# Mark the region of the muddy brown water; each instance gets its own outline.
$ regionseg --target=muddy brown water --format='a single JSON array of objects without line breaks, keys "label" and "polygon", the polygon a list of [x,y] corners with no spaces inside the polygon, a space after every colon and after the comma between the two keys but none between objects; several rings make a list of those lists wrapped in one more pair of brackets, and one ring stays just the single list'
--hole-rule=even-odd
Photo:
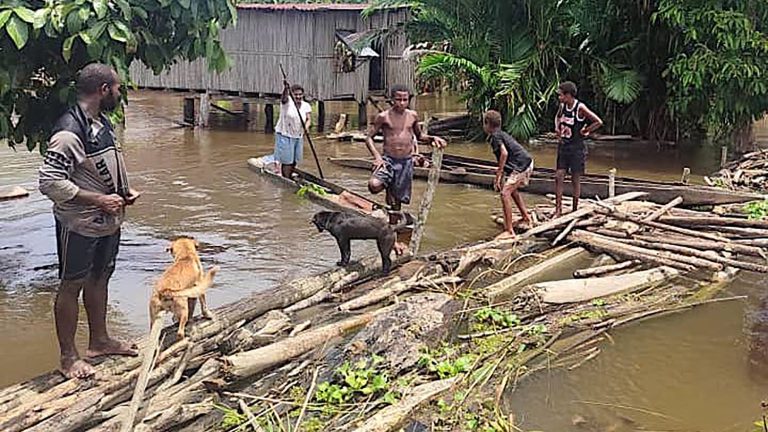
[{"label": "muddy brown water", "polygon": [[[110,326],[117,336],[131,339],[147,332],[147,304],[151,284],[170,261],[165,249],[168,239],[181,234],[196,236],[203,244],[202,257],[206,265],[219,264],[222,268],[208,297],[215,307],[257,292],[271,289],[281,282],[327,270],[335,264],[338,252],[332,238],[315,230],[308,221],[319,208],[247,170],[246,159],[272,152],[273,137],[257,131],[244,131],[222,119],[220,127],[209,130],[178,129],[168,120],[181,118],[181,94],[140,91],[131,94],[122,139],[133,186],[145,193],[129,211],[116,271],[110,289]],[[767,397],[768,381],[755,373],[748,360],[748,345],[764,300],[764,277],[750,275],[741,277],[729,289],[729,293],[749,295],[747,302],[723,303],[629,327],[614,334],[615,345],[605,344],[602,355],[573,372],[545,371],[520,384],[517,391],[504,400],[522,428],[552,431],[581,430],[746,430],[759,415],[759,400]],[[55,245],[50,202],[36,191],[36,172],[41,157],[20,149],[17,154],[4,146],[0,148],[0,185],[20,184],[33,192],[29,198],[0,204],[0,386],[24,380],[56,367],[57,353],[51,308],[57,283]],[[683,166],[689,166],[698,177],[715,169],[720,151],[704,146],[663,149],[638,143],[603,143],[590,148],[589,171],[601,173],[618,166],[620,175],[669,180],[678,179]],[[495,193],[463,185],[440,185],[425,236],[425,249],[439,249],[492,236],[498,231],[488,216],[499,209]],[[323,164],[326,178],[365,194],[366,173]],[[315,142],[321,157],[366,155],[363,143],[335,143],[318,137]],[[461,107],[450,97],[419,97],[415,103],[419,110],[432,112],[455,111]],[[449,152],[491,159],[490,149],[484,143],[452,143]],[[532,149],[537,165],[554,165],[555,152],[552,146],[537,146]],[[334,103],[327,106],[329,124],[338,112],[356,113],[355,105]],[[353,258],[375,253],[372,243],[353,243]],[[77,341],[83,346],[87,332],[83,312]],[[761,123],[756,134],[768,142],[768,127]],[[418,202],[425,183],[416,182],[414,202]],[[312,169],[311,153],[306,149],[304,167]],[[588,423],[574,427],[574,416],[583,417]],[[260,116],[255,126],[260,129],[264,121]],[[541,197],[526,196],[531,201],[541,201]]]}]

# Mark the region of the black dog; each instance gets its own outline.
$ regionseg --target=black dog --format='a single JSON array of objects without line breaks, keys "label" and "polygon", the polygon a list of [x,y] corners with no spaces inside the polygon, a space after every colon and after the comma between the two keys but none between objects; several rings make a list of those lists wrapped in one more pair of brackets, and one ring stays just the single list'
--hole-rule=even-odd
[{"label": "black dog", "polygon": [[313,217],[312,222],[320,232],[326,230],[336,238],[341,254],[341,260],[336,264],[343,267],[349,264],[351,252],[350,240],[376,239],[382,262],[382,270],[384,274],[388,274],[391,268],[391,262],[390,255],[396,240],[396,231],[400,226],[394,227],[382,220],[338,212],[323,211],[316,213]]}]

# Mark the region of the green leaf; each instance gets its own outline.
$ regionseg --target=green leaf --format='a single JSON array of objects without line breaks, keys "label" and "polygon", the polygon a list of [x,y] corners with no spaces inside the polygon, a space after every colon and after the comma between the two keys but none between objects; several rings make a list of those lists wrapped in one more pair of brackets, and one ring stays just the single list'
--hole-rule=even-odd
[{"label": "green leaf", "polygon": [[133,7],[132,10],[135,15],[143,19],[143,20],[147,20],[148,18],[148,14],[144,9],[137,7]]},{"label": "green leaf", "polygon": [[102,19],[107,15],[108,9],[108,4],[107,0],[93,0],[93,7],[96,14],[97,18]]},{"label": "green leaf", "polygon": [[28,23],[33,24],[35,20],[34,16],[35,14],[33,11],[25,7],[17,7],[13,9],[13,10],[16,15],[22,20]]},{"label": "green leaf", "polygon": [[2,28],[10,18],[12,11],[10,10],[3,10],[0,14],[0,28]]},{"label": "green leaf", "polygon": [[183,8],[185,9],[189,9],[190,7],[190,1],[192,0],[178,0],[178,4]]},{"label": "green leaf", "polygon": [[90,10],[87,8],[85,8],[84,7],[79,10],[78,14],[80,19],[83,23],[87,22],[90,17]]},{"label": "green leaf", "polygon": [[63,44],[62,53],[64,59],[68,62],[70,61],[72,53],[72,48],[75,38],[79,35],[72,35],[64,40]]},{"label": "green leaf", "polygon": [[119,42],[125,43],[128,39],[127,35],[114,24],[109,24],[107,28],[109,34],[112,39]]},{"label": "green leaf", "polygon": [[34,14],[33,27],[35,29],[39,29],[43,28],[46,24],[50,13],[50,9],[45,8],[36,10]]},{"label": "green leaf", "polygon": [[13,15],[7,23],[5,27],[8,34],[16,45],[17,49],[21,50],[25,46],[28,39],[28,25],[17,17]]},{"label": "green leaf", "polygon": [[84,31],[78,33],[78,35],[83,41],[86,45],[90,45],[92,42],[92,40],[88,33]]},{"label": "green leaf", "polygon": [[102,21],[91,27],[87,30],[89,37],[93,40],[98,40],[103,34],[107,27],[107,23]]}]

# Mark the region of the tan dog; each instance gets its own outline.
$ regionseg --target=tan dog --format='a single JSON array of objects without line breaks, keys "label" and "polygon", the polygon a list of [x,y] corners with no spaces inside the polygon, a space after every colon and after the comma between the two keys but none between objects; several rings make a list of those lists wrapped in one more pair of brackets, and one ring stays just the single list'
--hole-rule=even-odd
[{"label": "tan dog", "polygon": [[205,274],[197,252],[198,242],[192,238],[188,237],[181,237],[172,241],[169,249],[175,261],[164,273],[154,288],[149,307],[151,326],[155,322],[159,313],[164,310],[172,312],[179,324],[177,334],[180,340],[185,337],[185,326],[194,311],[196,299],[200,300],[202,315],[206,318],[211,319],[212,315],[206,303],[205,291],[212,285],[214,276],[219,269],[216,265]]}]

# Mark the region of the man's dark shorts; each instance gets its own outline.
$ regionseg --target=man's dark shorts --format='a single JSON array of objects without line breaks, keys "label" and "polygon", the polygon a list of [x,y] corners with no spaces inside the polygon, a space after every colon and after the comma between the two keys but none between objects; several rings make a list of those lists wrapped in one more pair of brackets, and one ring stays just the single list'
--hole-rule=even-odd
[{"label": "man's dark shorts", "polygon": [[564,170],[569,174],[583,174],[585,171],[587,152],[586,146],[582,145],[571,145],[565,146],[561,144],[558,147],[557,159],[556,166],[558,170]]},{"label": "man's dark shorts", "polygon": [[399,202],[405,204],[409,204],[411,200],[411,194],[413,175],[413,159],[410,157],[403,159],[397,159],[387,156],[383,156],[384,165],[374,171],[373,176],[384,184],[386,190],[391,195]]},{"label": "man's dark shorts", "polygon": [[75,280],[90,276],[95,277],[110,276],[114,270],[119,247],[120,235],[120,230],[110,236],[100,237],[86,237],[69,230],[56,220],[57,249],[59,264],[59,278],[63,280]]}]

